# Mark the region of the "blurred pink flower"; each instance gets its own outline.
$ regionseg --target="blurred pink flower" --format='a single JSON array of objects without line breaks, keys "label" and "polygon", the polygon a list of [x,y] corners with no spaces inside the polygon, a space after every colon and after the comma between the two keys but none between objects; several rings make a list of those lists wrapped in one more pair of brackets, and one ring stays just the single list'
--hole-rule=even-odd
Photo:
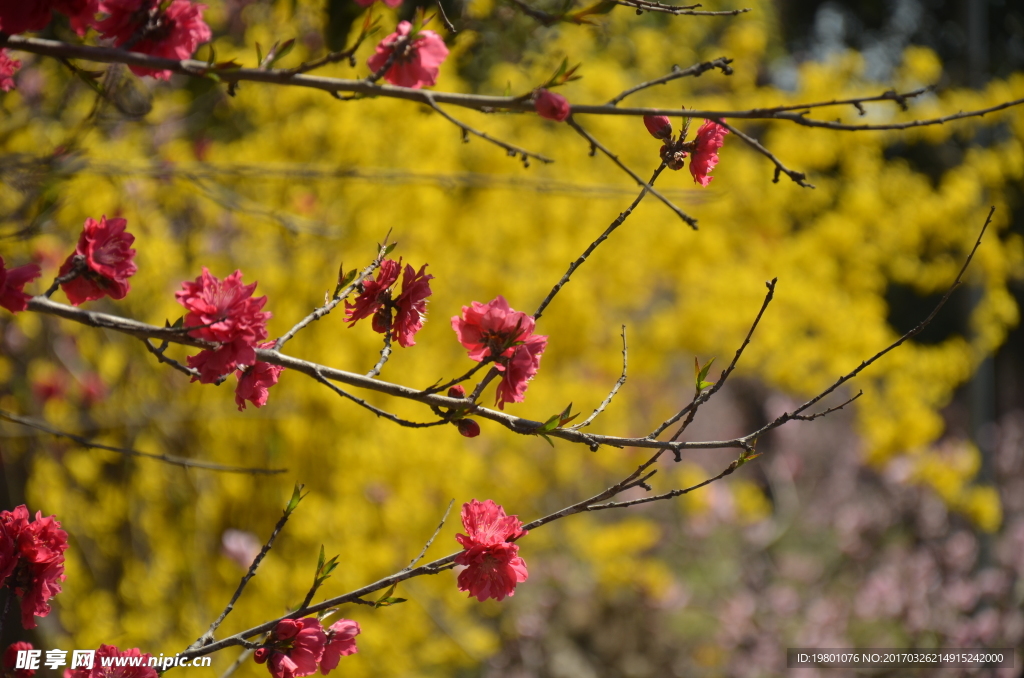
[{"label": "blurred pink flower", "polygon": [[253,533],[235,529],[226,529],[222,535],[222,554],[244,569],[248,569],[262,549],[262,545],[258,538]]},{"label": "blurred pink flower", "polygon": [[382,69],[395,52],[396,46],[400,50],[383,76],[386,81],[394,85],[417,89],[426,86],[433,86],[436,82],[439,72],[439,68],[446,58],[449,52],[443,40],[436,32],[429,30],[421,30],[412,35],[412,24],[407,21],[401,21],[398,25],[395,33],[390,34],[377,45],[375,54],[370,57],[367,63],[371,71],[375,73]]},{"label": "blurred pink flower", "polygon": [[0,306],[13,313],[24,311],[27,307],[27,303],[31,296],[22,291],[25,285],[41,275],[41,268],[35,264],[28,264],[7,270],[2,256],[0,256]]},{"label": "blurred pink flower", "polygon": [[15,678],[31,678],[37,672],[33,669],[16,669],[17,661],[17,656],[19,651],[27,651],[35,649],[31,643],[22,641],[13,643],[5,650],[3,657],[3,670],[0,674],[6,677]]},{"label": "blurred pink flower", "polygon": [[542,88],[534,92],[534,103],[537,113],[542,117],[560,122],[566,120],[569,116],[571,112],[571,106],[565,97]]},{"label": "blurred pink flower", "polygon": [[0,49],[0,90],[7,92],[15,88],[15,83],[13,77],[15,73],[21,66],[21,61],[10,58],[7,49]]},{"label": "blurred pink flower", "polygon": [[361,631],[360,625],[354,621],[346,619],[341,619],[330,626],[326,632],[327,640],[320,663],[320,671],[324,675],[337,667],[341,657],[358,653],[355,638]]},{"label": "blurred pink flower", "polygon": [[85,302],[108,296],[116,300],[123,299],[131,289],[127,279],[137,273],[137,267],[133,260],[136,251],[130,247],[136,238],[125,230],[127,222],[122,218],[107,219],[104,215],[99,222],[90,218],[86,220],[75,250],[66,260],[59,270],[58,275],[63,276],[71,272],[75,265],[75,257],[85,257],[85,268],[78,276],[61,285],[71,304],[77,306]]},{"label": "blurred pink flower", "polygon": [[[128,48],[132,51],[166,59],[181,60],[190,58],[200,44],[210,41],[213,35],[201,16],[206,5],[193,3],[189,0],[173,0],[162,10],[160,4],[152,3],[147,0],[102,0],[100,10],[108,15],[95,25],[103,38],[113,39],[115,47],[120,47],[137,38]],[[169,80],[172,71],[130,66],[133,73],[140,76],[149,75],[158,79]]]},{"label": "blurred pink flower", "polygon": [[89,28],[96,24],[96,16],[100,9],[101,0],[55,0],[53,4],[54,9],[68,17],[71,27],[79,36],[83,36]]},{"label": "blurred pink flower", "polygon": [[456,538],[465,550],[454,559],[456,563],[466,567],[458,576],[458,588],[462,591],[467,591],[481,601],[491,598],[500,600],[513,595],[517,584],[527,580],[528,574],[525,561],[518,555],[518,545],[508,540],[519,538],[527,534],[517,516],[507,516],[503,508],[491,500],[480,502],[474,499],[462,507],[462,523],[468,535],[457,534]]}]

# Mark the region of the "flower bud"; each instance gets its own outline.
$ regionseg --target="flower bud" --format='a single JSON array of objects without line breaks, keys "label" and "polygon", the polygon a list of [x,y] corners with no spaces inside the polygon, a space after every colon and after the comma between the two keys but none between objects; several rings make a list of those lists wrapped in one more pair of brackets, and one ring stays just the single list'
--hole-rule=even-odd
[{"label": "flower bud", "polygon": [[254,652],[254,659],[256,663],[261,664],[265,663],[267,661],[269,653],[269,649],[265,647],[259,647]]},{"label": "flower bud", "polygon": [[563,121],[567,119],[571,112],[571,107],[567,100],[562,96],[551,92],[546,89],[541,88],[536,91],[534,95],[534,103],[536,110],[541,117],[557,121]]},{"label": "flower bud", "polygon": [[471,419],[459,419],[456,423],[458,429],[461,435],[471,438],[480,435],[480,427],[478,423]]},{"label": "flower bud", "polygon": [[465,398],[466,394],[464,387],[461,385],[456,385],[448,389],[447,396],[450,398],[456,398],[460,399]]},{"label": "flower bud", "polygon": [[673,131],[670,119],[666,116],[660,115],[659,116],[645,115],[642,120],[650,134],[656,138],[661,139],[667,139],[671,137]]}]

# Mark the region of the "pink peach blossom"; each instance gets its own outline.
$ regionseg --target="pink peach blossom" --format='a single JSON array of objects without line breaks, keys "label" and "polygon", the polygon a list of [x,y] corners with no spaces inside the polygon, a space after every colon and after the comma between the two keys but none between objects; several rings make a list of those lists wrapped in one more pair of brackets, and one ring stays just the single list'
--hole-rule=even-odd
[{"label": "pink peach blossom", "polygon": [[387,36],[377,45],[375,54],[370,57],[367,63],[372,72],[376,73],[384,67],[395,52],[396,46],[400,50],[383,76],[384,80],[394,85],[417,89],[426,86],[433,86],[436,82],[439,72],[439,68],[446,58],[449,52],[443,40],[436,32],[429,30],[421,30],[413,35],[411,22],[401,21],[396,28],[396,32]]},{"label": "pink peach blossom", "polygon": [[[100,10],[108,15],[95,25],[103,38],[113,39],[115,47],[120,47],[133,40],[129,50],[167,59],[182,60],[190,58],[200,44],[210,41],[213,35],[202,17],[202,12],[207,6],[186,0],[173,0],[164,9],[149,0],[102,0]],[[142,76],[147,75],[164,80],[169,80],[172,71],[130,66],[133,73]]]},{"label": "pink peach blossom", "polygon": [[41,275],[41,268],[35,264],[28,264],[7,270],[2,256],[0,256],[0,306],[13,313],[24,311],[31,296],[22,291],[25,285]]},{"label": "pink peach blossom", "polygon": [[[101,644],[95,655],[92,668],[64,669],[63,678],[158,678],[158,674],[155,668],[149,666],[150,654],[141,652],[137,647],[122,651],[115,646]],[[116,658],[114,657],[135,658],[140,658],[139,666],[104,666],[104,658]]]},{"label": "pink peach blossom", "polygon": [[466,567],[458,576],[458,588],[481,601],[491,598],[500,600],[513,595],[517,584],[527,580],[528,574],[525,561],[518,555],[518,545],[511,541],[527,534],[517,516],[507,516],[503,508],[491,500],[480,502],[476,498],[462,507],[462,521],[468,535],[457,534],[456,538],[465,550],[454,559],[456,563]]},{"label": "pink peach blossom", "polygon": [[14,74],[21,66],[21,60],[11,59],[6,49],[0,49],[0,90],[7,92],[15,88]]},{"label": "pink peach blossom", "polygon": [[353,620],[341,619],[330,626],[326,632],[327,640],[320,663],[320,671],[324,675],[337,667],[341,657],[357,653],[355,637],[361,633],[360,625]]},{"label": "pink peach blossom", "polygon": [[22,624],[25,629],[36,628],[35,617],[47,616],[50,611],[49,600],[61,591],[60,581],[65,580],[63,552],[68,548],[67,533],[62,530],[59,522],[52,516],[44,518],[39,511],[31,522],[27,506],[21,505],[10,511],[0,511],[0,574],[4,575],[3,582],[12,593],[21,597]]},{"label": "pink peach blossom", "polygon": [[[259,361],[257,361],[252,365],[240,370],[236,374],[238,381],[235,393],[235,401],[240,412],[246,408],[245,402],[249,401],[259,409],[267,403],[269,388],[277,383],[280,373],[286,368]],[[275,342],[260,343],[259,348],[272,348]]]},{"label": "pink peach blossom", "polygon": [[536,91],[534,97],[534,103],[537,113],[542,117],[560,122],[566,120],[569,116],[571,112],[571,106],[565,97],[542,88]]},{"label": "pink peach blossom", "polygon": [[84,257],[85,269],[76,277],[60,286],[72,304],[77,306],[87,301],[100,299],[105,296],[118,300],[124,298],[131,289],[127,279],[137,273],[137,266],[133,261],[136,251],[130,247],[136,238],[125,230],[127,223],[123,218],[107,219],[104,215],[99,222],[90,218],[86,220],[75,250],[61,266],[58,275],[63,276],[71,272],[75,265],[75,257]]},{"label": "pink peach blossom", "polygon": [[308,617],[296,620],[284,619],[278,623],[263,647],[257,651],[254,658],[257,663],[266,663],[273,678],[298,678],[316,673],[318,663],[323,655],[327,639],[320,623],[316,618]]},{"label": "pink peach blossom", "polygon": [[724,143],[724,136],[729,133],[728,129],[712,121],[706,121],[698,130],[695,140],[696,147],[691,156],[690,163],[690,170],[695,182],[705,187],[709,185],[713,178],[707,175],[712,171],[719,161],[718,152]]},{"label": "pink peach blossom", "polygon": [[346,319],[352,327],[357,321],[372,315],[372,329],[381,334],[390,333],[391,340],[407,348],[415,345],[414,336],[422,327],[425,320],[426,299],[431,293],[429,282],[434,276],[425,273],[426,264],[418,272],[410,265],[406,264],[402,277],[402,291],[396,298],[392,293],[401,268],[401,261],[386,259],[381,262],[377,278],[363,283],[363,291],[353,303],[346,302]]}]

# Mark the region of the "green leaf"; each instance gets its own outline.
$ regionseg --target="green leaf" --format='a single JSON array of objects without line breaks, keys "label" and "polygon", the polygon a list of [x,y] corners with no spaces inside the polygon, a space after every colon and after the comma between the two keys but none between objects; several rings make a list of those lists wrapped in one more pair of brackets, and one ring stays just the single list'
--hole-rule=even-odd
[{"label": "green leaf", "polygon": [[546,433],[540,433],[539,435],[545,439],[552,448],[554,448],[555,447],[552,440],[551,439]]},{"label": "green leaf", "polygon": [[504,96],[506,97],[510,97],[512,93],[511,82],[507,80],[507,84],[506,87],[504,91]]},{"label": "green leaf", "polygon": [[257,56],[257,66],[261,65],[263,60],[262,48],[259,42],[256,42],[255,45]]},{"label": "green leaf", "polygon": [[381,256],[385,257],[393,251],[396,247],[398,243],[394,242],[385,247],[383,252]]},{"label": "green leaf", "polygon": [[293,493],[289,501],[285,511],[290,514],[298,505],[305,495],[300,494],[305,485],[300,484],[296,484],[293,489]]},{"label": "green leaf", "polygon": [[407,599],[394,597],[389,597],[385,599],[377,602],[373,607],[384,607],[402,603],[407,601]]},{"label": "green leaf", "polygon": [[397,586],[397,582],[390,586],[386,592],[374,603],[374,608],[376,608],[389,605],[394,603],[388,602],[391,596],[395,591]]},{"label": "green leaf", "polygon": [[702,368],[699,363],[699,362],[695,357],[695,373],[696,387],[698,391],[713,385],[713,382],[706,381],[706,378],[711,366],[716,358],[712,357]]},{"label": "green leaf", "polygon": [[320,573],[324,566],[326,557],[325,556],[325,550],[323,545],[321,545],[318,561],[317,572]]},{"label": "green leaf", "polygon": [[284,42],[283,44],[270,60],[267,66],[268,68],[273,67],[274,64],[289,54],[295,46],[295,39],[293,38]]}]

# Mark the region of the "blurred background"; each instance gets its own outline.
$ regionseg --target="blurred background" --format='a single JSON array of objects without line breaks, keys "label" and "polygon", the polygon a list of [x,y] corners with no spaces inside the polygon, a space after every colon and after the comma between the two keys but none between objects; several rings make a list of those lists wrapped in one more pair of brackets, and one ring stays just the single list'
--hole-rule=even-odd
[{"label": "blurred background", "polygon": [[[992,204],[996,217],[961,287],[940,317],[914,341],[885,357],[825,405],[865,391],[855,405],[815,423],[791,423],[758,441],[762,456],[723,481],[673,502],[559,520],[519,542],[531,577],[505,602],[466,600],[450,571],[399,586],[402,606],[342,610],[362,625],[358,653],[341,663],[347,676],[623,677],[780,675],[787,647],[1020,647],[1024,633],[1024,359],[1018,310],[1024,295],[1024,109],[906,132],[836,133],[779,123],[737,122],[818,188],[773,181],[771,163],[728,136],[710,188],[696,187],[687,172],[663,175],[657,186],[701,222],[696,233],[650,198],[574,276],[538,323],[550,343],[525,401],[507,411],[541,421],[570,403],[586,417],[603,399],[621,371],[621,325],[629,332],[629,380],[591,431],[643,436],[692,398],[692,360],[729,362],[761,304],[765,281],[778,275],[777,294],[733,379],[699,414],[686,439],[720,439],[750,432],[828,385],[924,318],[954,279]],[[364,267],[389,230],[403,260],[434,275],[427,323],[412,349],[397,348],[380,377],[420,388],[471,367],[448,322],[464,305],[503,294],[514,309],[532,312],[572,260],[636,197],[632,182],[565,126],[532,116],[450,112],[478,128],[557,160],[527,167],[477,139],[462,144],[458,130],[426,107],[390,100],[337,101],[323,93],[243,83],[233,97],[212,81],[176,77],[166,84],[108,68],[101,98],[57,61],[15,53],[23,62],[15,90],[0,97],[0,247],[8,263],[39,262],[45,275],[29,290],[40,293],[73,247],[86,217],[124,216],[136,240],[138,271],[127,299],[86,306],[156,324],[183,315],[172,293],[207,267],[220,278],[239,268],[268,298],[271,338],[285,332],[333,290],[338,267]],[[450,501],[492,498],[525,522],[591,495],[633,470],[643,455],[518,436],[485,422],[479,438],[461,438],[454,426],[413,431],[388,424],[302,376],[285,371],[265,408],[236,411],[231,386],[200,386],[155,361],[135,339],[28,313],[0,315],[0,407],[109,444],[238,465],[288,468],[284,475],[256,476],[189,470],[97,451],[0,421],[4,504],[57,515],[70,536],[64,591],[34,633],[6,623],[2,645],[25,638],[41,648],[137,647],[152,654],[179,652],[203,632],[228,601],[254,544],[267,539],[296,482],[310,491],[223,628],[231,633],[287,612],[308,590],[321,544],[342,563],[319,595],[334,596],[398,570],[420,551]],[[736,72],[683,79],[632,96],[635,105],[745,109],[938,86],[902,112],[893,104],[827,111],[834,119],[877,123],[949,114],[1024,97],[1024,13],[1011,2],[958,0],[744,2],[753,11],[736,17],[673,17],[618,7],[587,24],[540,25],[503,0],[445,1],[456,35],[435,24],[452,49],[436,89],[494,94],[530,92],[568,58],[584,77],[558,90],[574,103],[601,103],[636,83],[724,54]],[[283,68],[343,46],[367,11],[348,0],[211,0],[206,13],[218,59],[255,64],[255,45],[297,38]],[[290,354],[359,373],[375,364],[381,339],[364,323],[348,329],[339,310],[289,342]],[[643,176],[657,167],[659,145],[636,119],[594,117],[580,121]],[[710,450],[660,464],[654,490],[688,486],[724,469],[732,453]],[[349,64],[327,66],[322,75],[363,78],[373,44],[416,9],[409,1],[396,10],[374,4],[383,26]],[[427,557],[456,552],[456,510]],[[422,409],[370,395],[373,404],[422,421]],[[195,676],[223,674],[238,654],[224,651]],[[55,22],[43,36],[72,40],[70,28]],[[533,6],[558,14],[562,2],[536,0]],[[249,661],[237,675],[265,675]]]}]

